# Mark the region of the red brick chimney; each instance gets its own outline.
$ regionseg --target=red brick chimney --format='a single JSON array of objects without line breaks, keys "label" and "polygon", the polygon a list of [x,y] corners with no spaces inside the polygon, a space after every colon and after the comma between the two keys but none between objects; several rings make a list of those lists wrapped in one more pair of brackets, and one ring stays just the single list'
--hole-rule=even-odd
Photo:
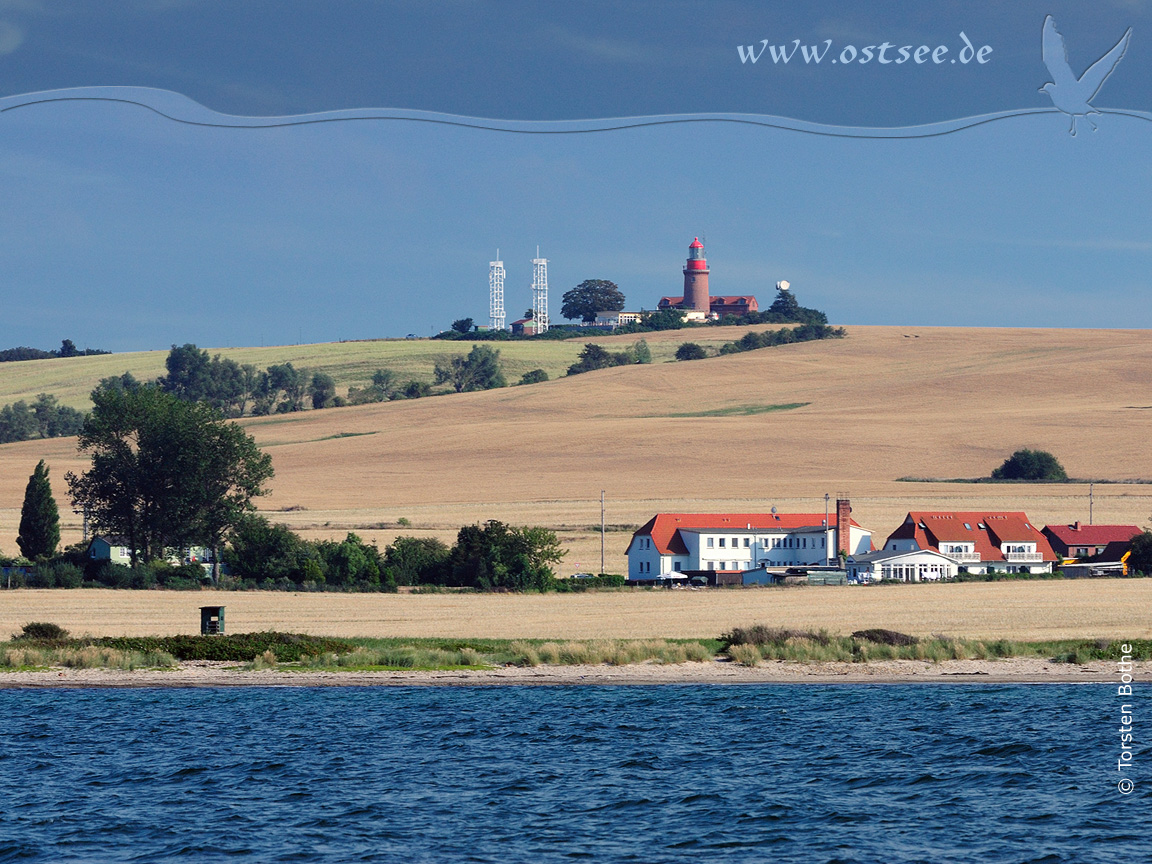
[{"label": "red brick chimney", "polygon": [[842,552],[846,555],[851,555],[850,540],[851,508],[849,499],[837,499],[836,506],[836,521],[837,555]]}]

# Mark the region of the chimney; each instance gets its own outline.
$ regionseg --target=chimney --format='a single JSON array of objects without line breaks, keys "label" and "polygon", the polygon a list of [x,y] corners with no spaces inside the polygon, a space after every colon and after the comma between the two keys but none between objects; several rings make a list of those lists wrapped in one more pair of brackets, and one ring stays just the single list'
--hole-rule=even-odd
[{"label": "chimney", "polygon": [[842,552],[847,555],[851,555],[850,540],[850,518],[851,510],[850,501],[846,498],[836,500],[836,521],[837,555]]},{"label": "chimney", "polygon": [[1081,530],[1081,522],[1077,521],[1071,526],[1073,530],[1077,531]]}]

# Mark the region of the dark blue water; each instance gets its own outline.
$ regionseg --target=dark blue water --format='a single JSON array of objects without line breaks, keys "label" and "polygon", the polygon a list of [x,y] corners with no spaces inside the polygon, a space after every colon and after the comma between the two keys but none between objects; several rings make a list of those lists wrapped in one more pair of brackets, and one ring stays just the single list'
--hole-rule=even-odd
[{"label": "dark blue water", "polygon": [[[259,688],[0,691],[0,861],[310,861],[538,862],[571,860],[661,862],[1117,862],[1152,862],[1152,771],[1138,767],[1132,795],[1117,792],[1119,701],[1112,686],[895,685],[891,686],[746,686],[415,688]],[[1138,716],[1138,765],[1152,763],[1152,716]]]}]

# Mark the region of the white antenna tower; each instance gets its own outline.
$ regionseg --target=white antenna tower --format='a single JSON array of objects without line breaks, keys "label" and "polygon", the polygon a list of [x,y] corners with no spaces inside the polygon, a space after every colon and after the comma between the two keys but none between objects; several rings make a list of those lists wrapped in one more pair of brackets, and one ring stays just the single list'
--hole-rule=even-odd
[{"label": "white antenna tower", "polygon": [[[502,260],[490,261],[489,283],[490,297],[490,327],[494,330],[505,330],[505,317],[504,294],[505,270]],[[498,248],[496,258],[500,258]]]},{"label": "white antenna tower", "polygon": [[532,260],[533,268],[532,297],[533,320],[535,324],[535,333],[538,335],[547,331],[549,327],[548,306],[547,259],[539,258],[539,247],[537,247],[537,257]]}]

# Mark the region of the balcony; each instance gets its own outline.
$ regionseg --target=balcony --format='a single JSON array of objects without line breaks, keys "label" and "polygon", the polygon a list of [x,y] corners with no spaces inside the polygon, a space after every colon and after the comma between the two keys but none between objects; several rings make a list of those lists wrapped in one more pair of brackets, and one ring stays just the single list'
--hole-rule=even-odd
[{"label": "balcony", "polygon": [[1027,563],[1040,563],[1044,560],[1042,553],[1036,552],[1007,552],[1003,555],[1008,562]]},{"label": "balcony", "polygon": [[941,552],[940,554],[944,555],[952,559],[962,563],[978,563],[982,560],[979,552]]}]

